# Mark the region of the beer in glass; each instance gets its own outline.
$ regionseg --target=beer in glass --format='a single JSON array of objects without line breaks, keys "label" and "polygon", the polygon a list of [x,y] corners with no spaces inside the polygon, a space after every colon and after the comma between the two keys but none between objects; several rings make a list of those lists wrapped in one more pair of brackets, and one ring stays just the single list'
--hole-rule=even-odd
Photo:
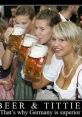
[{"label": "beer in glass", "polygon": [[24,61],[26,57],[26,53],[27,53],[29,48],[34,44],[36,44],[38,40],[37,37],[29,34],[26,34],[24,37],[23,43],[22,43],[20,48],[19,51],[19,55],[18,59],[22,61]]},{"label": "beer in glass", "polygon": [[32,46],[25,62],[25,64],[23,70],[25,78],[25,80],[30,81],[36,81],[40,79],[41,77],[43,65],[44,65],[48,50],[48,47],[43,45],[37,44],[33,46]]},{"label": "beer in glass", "polygon": [[25,34],[25,29],[20,25],[15,25],[13,29],[12,34],[9,36],[8,47],[12,52],[17,52],[19,49],[21,42],[23,38],[24,32]]}]

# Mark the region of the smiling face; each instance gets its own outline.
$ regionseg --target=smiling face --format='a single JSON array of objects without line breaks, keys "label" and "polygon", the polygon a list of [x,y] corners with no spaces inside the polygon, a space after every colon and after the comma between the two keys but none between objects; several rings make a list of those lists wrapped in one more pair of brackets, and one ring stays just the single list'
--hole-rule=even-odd
[{"label": "smiling face", "polygon": [[24,26],[26,30],[26,31],[28,34],[31,30],[32,25],[31,27],[32,24],[32,20],[28,17],[30,16],[21,15],[19,15],[15,17],[15,24],[19,24]]},{"label": "smiling face", "polygon": [[53,39],[51,40],[52,46],[53,49],[56,55],[57,56],[62,57],[75,54],[78,54],[79,50],[80,51],[82,44],[82,32],[81,28],[74,24],[73,22],[69,21],[67,22],[61,22],[55,26],[53,28],[53,33],[52,35]]},{"label": "smiling face", "polygon": [[38,42],[41,44],[45,44],[49,42],[51,38],[52,34],[52,27],[49,26],[49,22],[47,20],[43,19],[36,19],[35,22],[35,35],[39,38]]},{"label": "smiling face", "polygon": [[54,51],[56,56],[59,57],[63,57],[68,55],[74,52],[74,50],[71,43],[68,41],[64,39],[59,38],[61,39],[57,38],[56,38],[55,34],[52,40],[51,39],[52,47],[53,51]]}]

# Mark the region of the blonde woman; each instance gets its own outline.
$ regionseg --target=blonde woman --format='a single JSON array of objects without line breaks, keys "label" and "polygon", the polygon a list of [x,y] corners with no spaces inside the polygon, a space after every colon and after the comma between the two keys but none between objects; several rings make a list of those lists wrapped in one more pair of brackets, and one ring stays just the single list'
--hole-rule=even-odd
[{"label": "blonde woman", "polygon": [[[45,71],[45,68],[43,71],[43,75],[42,79],[39,80],[39,82],[33,82],[33,88],[36,89],[42,88],[42,87],[46,85],[50,82],[53,81],[54,83],[54,91],[55,89],[58,93],[61,100],[65,99],[68,100],[74,100],[76,99],[76,95],[77,79],[78,77],[78,97],[81,98],[82,98],[82,56],[81,58],[80,54],[82,43],[82,32],[80,28],[75,25],[75,24],[70,21],[66,21],[68,22],[61,22],[55,26],[54,25],[53,31],[52,46],[53,52],[54,50],[55,55],[57,58],[61,57],[63,61],[63,62],[57,70],[57,75],[54,77],[50,76],[49,73],[50,68]],[[54,67],[54,62],[55,61],[51,62],[52,65],[50,66],[53,66],[52,68],[55,68]],[[54,69],[53,69],[52,70],[52,73],[54,73]]]}]

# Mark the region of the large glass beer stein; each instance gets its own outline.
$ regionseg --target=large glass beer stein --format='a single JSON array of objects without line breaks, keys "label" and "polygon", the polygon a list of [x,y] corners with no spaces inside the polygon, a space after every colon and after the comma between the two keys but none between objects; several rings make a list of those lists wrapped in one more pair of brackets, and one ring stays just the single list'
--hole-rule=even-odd
[{"label": "large glass beer stein", "polygon": [[25,63],[23,70],[25,78],[25,80],[26,80],[29,81],[27,80],[32,81],[36,81],[40,79],[41,78],[42,70],[44,64],[46,59],[48,48],[48,47],[43,45],[37,44],[33,46],[32,46],[30,50],[30,52],[27,57]]},{"label": "large glass beer stein", "polygon": [[17,52],[20,46],[21,42],[23,38],[24,32],[25,34],[25,29],[20,25],[15,25],[13,29],[12,34],[9,36],[8,47],[12,52]]},{"label": "large glass beer stein", "polygon": [[26,53],[27,53],[29,48],[34,44],[36,44],[38,40],[37,37],[29,34],[26,34],[24,38],[23,43],[22,43],[20,48],[19,51],[19,58],[18,56],[19,60],[24,61],[26,57]]}]

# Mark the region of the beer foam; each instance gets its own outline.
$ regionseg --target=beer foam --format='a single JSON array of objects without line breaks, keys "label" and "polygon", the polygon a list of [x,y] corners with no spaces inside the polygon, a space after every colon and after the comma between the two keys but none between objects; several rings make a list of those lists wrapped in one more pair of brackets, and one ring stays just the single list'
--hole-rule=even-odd
[{"label": "beer foam", "polygon": [[33,58],[38,58],[46,56],[48,51],[48,47],[40,44],[35,44],[37,45],[32,46],[30,51],[29,56]]},{"label": "beer foam", "polygon": [[26,47],[31,47],[32,45],[37,43],[37,41],[38,41],[36,37],[28,34],[28,35],[29,36],[25,35],[23,44],[22,45]]},{"label": "beer foam", "polygon": [[13,30],[12,35],[21,35],[25,33],[25,29],[23,27],[19,26],[14,26]]},{"label": "beer foam", "polygon": [[25,34],[25,36],[30,37],[35,39],[39,39],[35,36],[30,34]]}]

